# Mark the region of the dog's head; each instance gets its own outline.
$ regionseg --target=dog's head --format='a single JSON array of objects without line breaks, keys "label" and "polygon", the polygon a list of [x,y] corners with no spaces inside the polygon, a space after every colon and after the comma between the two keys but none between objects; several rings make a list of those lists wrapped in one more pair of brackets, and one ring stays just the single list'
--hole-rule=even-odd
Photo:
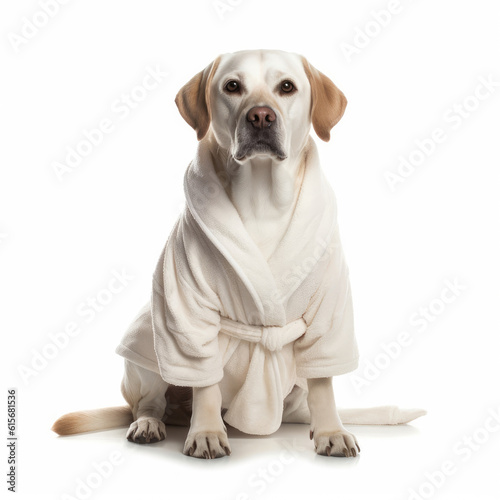
[{"label": "dog's head", "polygon": [[325,141],[330,140],[330,131],[343,115],[347,102],[344,95],[331,80],[315,68],[304,58],[296,54],[279,51],[257,50],[225,54],[219,57],[182,87],[176,97],[176,103],[182,116],[196,131],[199,141],[205,136],[211,126],[218,144],[232,155],[240,164],[257,156],[271,157],[279,161],[299,152],[304,146],[312,124],[318,136]]}]

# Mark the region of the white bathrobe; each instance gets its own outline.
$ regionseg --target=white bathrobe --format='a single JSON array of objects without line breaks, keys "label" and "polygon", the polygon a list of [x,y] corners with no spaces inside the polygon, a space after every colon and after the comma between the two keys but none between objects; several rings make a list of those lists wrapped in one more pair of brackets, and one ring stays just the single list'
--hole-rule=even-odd
[{"label": "white bathrobe", "polygon": [[199,143],[196,157],[188,167],[185,177],[186,206],[169,237],[154,274],[151,306],[146,305],[124,336],[116,352],[133,362],[158,373],[168,383],[179,386],[201,387],[219,383],[226,422],[246,433],[264,435],[276,431],[282,423],[284,408],[289,420],[300,421],[308,418],[305,399],[307,387],[305,379],[338,375],[354,370],[358,362],[358,351],[353,328],[353,312],[348,272],[339,238],[334,194],[320,168],[316,147],[311,138],[303,181],[291,223],[273,255],[267,261],[248,233],[215,172],[212,157],[204,141]]}]

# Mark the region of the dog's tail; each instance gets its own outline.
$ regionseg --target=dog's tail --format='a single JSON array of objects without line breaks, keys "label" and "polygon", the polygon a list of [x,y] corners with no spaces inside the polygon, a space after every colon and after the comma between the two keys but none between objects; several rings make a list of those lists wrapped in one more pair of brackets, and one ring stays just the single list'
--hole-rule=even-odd
[{"label": "dog's tail", "polygon": [[133,421],[132,411],[129,406],[121,406],[117,407],[111,407],[93,410],[75,412],[66,414],[62,416],[53,424],[52,429],[54,432],[62,436],[94,431],[123,427],[130,425]]},{"label": "dog's tail", "polygon": [[421,416],[426,415],[427,411],[420,409],[401,409],[396,406],[380,406],[380,407],[349,409],[339,409],[339,415],[343,424],[364,425],[392,425],[405,424]]}]

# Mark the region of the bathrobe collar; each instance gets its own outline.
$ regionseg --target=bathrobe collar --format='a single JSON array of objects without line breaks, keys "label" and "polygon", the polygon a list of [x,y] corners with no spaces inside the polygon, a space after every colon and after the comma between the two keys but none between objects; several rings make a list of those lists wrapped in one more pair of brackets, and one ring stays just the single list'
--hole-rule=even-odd
[{"label": "bathrobe collar", "polygon": [[293,215],[287,231],[268,262],[247,231],[235,207],[228,196],[221,181],[216,173],[211,152],[205,140],[199,143],[196,155],[186,171],[184,183],[185,194],[188,208],[206,236],[228,261],[243,282],[255,302],[256,314],[252,322],[256,324],[283,326],[286,322],[285,311],[286,300],[300,285],[319,260],[323,258],[336,228],[336,205],[334,195],[320,168],[317,151],[311,138],[309,142],[304,176]]}]

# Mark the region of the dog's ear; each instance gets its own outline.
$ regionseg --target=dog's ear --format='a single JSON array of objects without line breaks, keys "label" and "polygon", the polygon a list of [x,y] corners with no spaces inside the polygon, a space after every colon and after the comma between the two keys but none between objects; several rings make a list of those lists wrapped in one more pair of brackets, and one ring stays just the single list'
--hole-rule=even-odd
[{"label": "dog's ear", "polygon": [[185,120],[197,133],[198,140],[201,140],[206,134],[210,125],[211,119],[211,112],[209,104],[209,100],[210,84],[220,61],[220,56],[217,59],[196,75],[180,89],[176,96],[175,101],[180,113]]},{"label": "dog's ear", "polygon": [[304,58],[302,58],[304,69],[310,83],[311,89],[311,116],[314,129],[319,138],[326,142],[330,140],[330,131],[338,122],[344,113],[348,101],[344,95],[329,78],[314,67]]}]

